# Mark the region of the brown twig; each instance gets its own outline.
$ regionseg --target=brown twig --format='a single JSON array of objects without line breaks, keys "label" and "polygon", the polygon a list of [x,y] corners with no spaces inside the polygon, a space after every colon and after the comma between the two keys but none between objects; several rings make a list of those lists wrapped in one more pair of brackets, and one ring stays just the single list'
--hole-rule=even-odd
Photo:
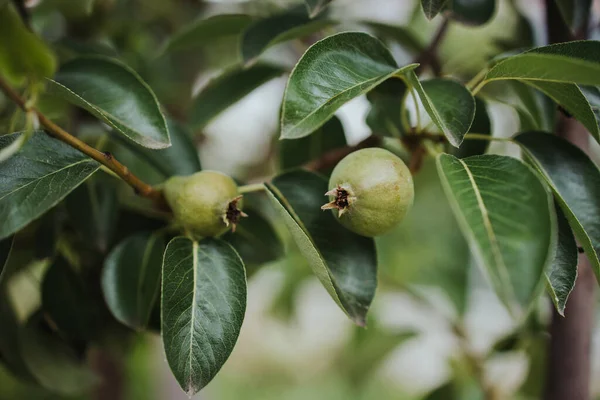
[{"label": "brown twig", "polygon": [[54,123],[38,110],[27,105],[25,100],[7,83],[4,79],[0,78],[0,90],[6,94],[13,102],[26,112],[31,111],[35,113],[40,123],[49,135],[58,139],[87,155],[105,166],[113,172],[134,189],[136,193],[152,200],[161,208],[168,208],[162,192],[141,180],[130,172],[126,166],[121,163],[110,153],[104,153],[90,146],[76,137],[70,134]]},{"label": "brown twig", "polygon": [[308,170],[315,171],[323,170],[334,167],[339,161],[349,154],[357,150],[370,147],[376,147],[382,144],[382,136],[372,135],[353,146],[346,146],[334,149],[325,153],[320,157],[305,164],[304,164],[303,168]]},{"label": "brown twig", "polygon": [[437,53],[438,48],[446,34],[449,24],[449,19],[444,19],[434,36],[428,47],[413,61],[420,64],[415,71],[417,75],[423,72],[426,67],[430,66],[436,76],[441,76],[441,67]]}]

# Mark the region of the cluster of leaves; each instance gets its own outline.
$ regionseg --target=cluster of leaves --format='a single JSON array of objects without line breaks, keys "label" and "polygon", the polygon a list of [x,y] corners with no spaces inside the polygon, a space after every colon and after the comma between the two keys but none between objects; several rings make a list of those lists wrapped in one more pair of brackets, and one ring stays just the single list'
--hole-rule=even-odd
[{"label": "cluster of leaves", "polygon": [[[267,204],[275,210],[315,274],[335,302],[357,324],[364,327],[377,285],[377,258],[375,241],[341,229],[331,214],[319,210],[328,184],[323,176],[296,168],[332,149],[346,146],[343,128],[334,115],[343,104],[366,93],[372,107],[368,121],[374,132],[409,147],[414,154],[423,149],[435,156],[438,177],[463,234],[501,301],[516,318],[526,317],[545,285],[559,313],[563,313],[577,274],[577,239],[600,277],[599,170],[583,151],[544,129],[551,118],[541,112],[535,96],[542,93],[584,125],[596,141],[600,141],[600,131],[595,112],[600,82],[600,42],[580,41],[536,48],[495,58],[469,85],[449,78],[420,79],[416,63],[399,66],[384,43],[366,32],[343,32],[324,37],[308,48],[290,73],[281,109],[281,173],[264,184],[264,194],[248,194],[249,216],[234,234],[199,240],[174,233],[167,214],[128,193],[100,172],[101,163],[27,123],[25,131],[0,136],[0,151],[6,159],[0,166],[0,320],[0,353],[4,364],[14,373],[60,393],[71,394],[95,384],[96,379],[82,362],[86,348],[113,325],[161,332],[168,363],[183,389],[192,395],[211,381],[232,352],[241,328],[246,306],[246,273],[244,263],[256,266],[281,256],[281,243],[270,222],[258,211]],[[198,20],[171,36],[160,51],[162,59],[224,37],[234,37],[240,44],[241,62],[207,84],[193,100],[183,124],[163,111],[152,88],[131,68],[104,49],[67,47],[70,51],[55,73],[58,57],[31,31],[11,5],[0,6],[0,30],[11,29],[10,40],[0,40],[1,77],[14,85],[27,84],[28,100],[43,112],[46,95],[76,107],[58,114],[74,127],[91,116],[105,125],[95,125],[101,134],[83,137],[127,164],[130,170],[154,185],[173,175],[188,175],[202,169],[189,128],[197,132],[229,106],[265,82],[288,71],[286,67],[258,61],[265,50],[275,44],[310,37],[337,24],[323,10],[330,1],[309,1],[306,8],[293,8],[262,19],[244,15],[220,15]],[[506,140],[521,147],[524,160],[486,153],[488,141],[493,139],[485,104],[510,89],[519,93],[518,102],[510,102],[521,118],[521,132]],[[493,16],[495,1],[475,2],[484,8],[474,10],[468,1],[421,1],[428,18],[441,11],[458,20],[481,25]],[[40,297],[24,305],[14,286],[27,279],[42,280]],[[401,35],[400,43],[415,52],[423,47]],[[382,26],[364,24],[386,36]],[[462,301],[449,293],[460,311]]]}]

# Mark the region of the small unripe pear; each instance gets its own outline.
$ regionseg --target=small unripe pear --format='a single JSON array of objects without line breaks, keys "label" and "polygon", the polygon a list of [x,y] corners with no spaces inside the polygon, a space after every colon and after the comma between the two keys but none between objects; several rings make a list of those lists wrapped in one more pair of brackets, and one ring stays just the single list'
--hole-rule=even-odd
[{"label": "small unripe pear", "polygon": [[176,176],[169,179],[165,182],[163,188],[165,197],[174,215],[176,221],[186,229],[196,235],[203,237],[212,237],[221,235],[231,228],[235,231],[235,227],[241,217],[246,216],[241,210],[241,196],[238,191],[238,186],[232,178],[222,173],[214,171],[202,171],[189,176]]},{"label": "small unripe pear", "polygon": [[360,235],[371,237],[386,233],[402,221],[412,205],[414,197],[414,188],[411,173],[403,161],[392,153],[384,149],[376,148],[368,148],[353,152],[340,161],[334,169],[330,178],[328,195],[331,201],[323,206],[322,209],[332,209],[335,217],[344,227]]}]

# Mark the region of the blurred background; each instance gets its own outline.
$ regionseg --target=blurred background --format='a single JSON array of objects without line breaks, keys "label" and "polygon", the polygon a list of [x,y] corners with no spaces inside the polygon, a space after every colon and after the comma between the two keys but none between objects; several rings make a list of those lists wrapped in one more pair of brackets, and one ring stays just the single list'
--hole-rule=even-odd
[{"label": "blurred background", "polygon": [[[237,346],[219,376],[195,398],[211,400],[245,399],[250,400],[475,399],[480,399],[480,381],[496,389],[502,399],[538,399],[543,385],[550,301],[544,296],[528,321],[513,321],[474,265],[447,204],[431,163],[427,161],[416,178],[416,203],[409,217],[394,232],[377,239],[379,262],[379,285],[366,330],[355,326],[342,313],[317,281],[275,217],[266,211],[285,244],[285,256],[273,262],[250,267],[248,309]],[[226,37],[198,45],[169,46],[169,38],[193,22],[215,15],[239,13],[262,17],[279,13],[297,2],[282,0],[217,1],[181,0],[36,0],[27,2],[33,29],[62,53],[77,52],[83,43],[95,51],[115,55],[136,70],[151,86],[172,118],[184,121],[194,107],[193,97],[214,78],[240,62],[238,36]],[[280,165],[278,133],[279,110],[287,77],[285,73],[262,84],[193,133],[203,168],[224,171],[241,181],[259,182],[277,172]],[[61,397],[19,381],[0,365],[0,399],[108,399],[119,391],[124,399],[187,399],[169,371],[158,334],[126,334],[111,342],[92,361],[108,383],[89,396]],[[509,49],[524,48],[546,42],[541,0],[498,0],[494,17],[483,26],[473,27],[452,23],[439,51],[443,73],[467,81],[480,71],[489,59]],[[335,0],[326,17],[340,22],[304,39],[273,46],[262,55],[260,60],[290,69],[311,42],[339,31],[360,30],[380,33],[382,26],[409,34],[421,46],[427,46],[441,21],[441,16],[427,22],[416,0]],[[357,143],[371,134],[371,128],[366,122],[371,103],[364,96],[344,106],[338,113],[348,144]],[[486,103],[494,136],[510,136],[520,128],[519,112],[502,100]],[[16,297],[30,306],[40,299],[36,286],[41,276],[30,275],[13,289]],[[400,65],[413,61],[416,54],[399,41],[391,39],[388,44]],[[595,330],[593,342],[593,376],[600,377],[600,329]],[[60,103],[39,104],[50,117],[54,106],[59,123],[71,124],[61,120]],[[507,144],[493,143],[491,153],[519,154]],[[94,134],[96,127],[84,121],[72,129],[83,135]],[[597,36],[600,2],[595,0],[592,38]],[[131,168],[152,183],[159,183],[142,165]],[[600,379],[592,378],[594,394],[600,399]]]}]

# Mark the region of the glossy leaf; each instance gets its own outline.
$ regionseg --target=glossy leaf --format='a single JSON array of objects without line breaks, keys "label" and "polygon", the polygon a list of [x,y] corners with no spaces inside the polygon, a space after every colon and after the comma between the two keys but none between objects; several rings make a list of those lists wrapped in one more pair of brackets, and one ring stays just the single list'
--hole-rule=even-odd
[{"label": "glossy leaf", "polygon": [[283,170],[299,167],[310,161],[318,158],[323,154],[336,148],[342,147],[347,144],[343,127],[340,121],[337,117],[333,117],[313,134],[307,137],[295,140],[284,140],[280,141],[280,168]]},{"label": "glossy leaf", "polygon": [[283,256],[284,252],[283,243],[268,220],[261,215],[257,210],[245,207],[244,210],[249,216],[241,221],[234,232],[228,231],[222,238],[233,246],[247,266],[258,266],[275,260]]},{"label": "glossy leaf", "polygon": [[448,0],[421,0],[422,8],[426,17],[431,20],[439,13],[444,9]]},{"label": "glossy leaf", "polygon": [[514,138],[521,146],[525,154],[553,190],[556,199],[567,219],[579,243],[583,247],[597,277],[600,277],[600,220],[596,217],[600,211],[600,172],[598,168],[583,151],[565,140],[553,135],[540,132],[526,132],[518,135]]},{"label": "glossy leaf", "polygon": [[273,205],[277,209],[301,252],[317,277],[334,300],[340,307],[358,326],[366,325],[366,315],[374,296],[377,283],[377,265],[375,247],[373,239],[360,236],[340,227],[330,212],[324,212],[319,208],[324,202],[324,193],[328,190],[326,180],[315,174],[305,171],[294,171],[276,177],[272,182],[266,184],[268,195]]},{"label": "glossy leaf", "polygon": [[74,271],[72,267],[62,258],[55,260],[45,274],[42,285],[42,307],[47,316],[52,320],[55,325],[66,337],[81,340],[86,340],[97,338],[102,324],[99,305],[90,294],[90,289],[85,282],[83,277]]},{"label": "glossy leaf", "polygon": [[350,100],[369,91],[390,77],[403,74],[415,68],[417,64],[412,64],[399,69],[391,54],[379,40],[365,33],[353,32],[346,32],[327,37],[310,47],[304,54],[294,69],[288,81],[283,100],[281,123],[281,138],[286,139],[297,139],[309,135],[331,118],[337,109]]},{"label": "glossy leaf", "polygon": [[486,23],[491,20],[494,14],[496,6],[496,0],[451,0],[448,5],[448,7],[451,12],[451,17],[466,24],[475,25],[481,25]]},{"label": "glossy leaf", "polygon": [[438,128],[442,131],[449,141],[455,147],[459,147],[463,140],[465,133],[467,133],[472,123],[475,113],[475,100],[469,91],[461,84],[452,80],[439,78],[421,82],[420,83],[415,73],[412,71],[407,74],[409,83],[416,91],[425,109]]},{"label": "glossy leaf", "polygon": [[13,9],[12,5],[0,4],[0,69],[2,77],[9,80],[12,84],[22,84],[25,80],[38,81],[48,76],[52,76],[56,68],[56,61],[55,56],[39,37],[25,26],[19,14]]},{"label": "glossy leaf", "polygon": [[162,257],[165,247],[163,238],[158,234],[140,233],[126,239],[114,248],[105,260],[101,281],[104,297],[110,310],[117,320],[135,329],[142,329],[147,326],[152,310],[158,296],[162,263]]},{"label": "glossy leaf", "polygon": [[559,82],[566,82],[591,85],[600,85],[600,42],[594,41],[577,41],[557,44],[536,48],[528,51],[505,59],[497,63],[486,75],[484,82],[505,79],[513,79],[536,80]]},{"label": "glossy leaf", "polygon": [[575,285],[577,277],[578,255],[578,250],[573,233],[565,216],[559,207],[556,208],[557,214],[558,238],[556,253],[553,261],[546,273],[549,292],[558,313],[563,316],[568,298]]},{"label": "glossy leaf", "polygon": [[305,0],[309,13],[310,17],[313,18],[323,11],[333,0]]},{"label": "glossy leaf", "polygon": [[239,35],[252,23],[253,19],[251,16],[240,14],[221,14],[197,20],[188,25],[184,26],[181,30],[172,35],[166,43],[161,52],[177,51],[198,48],[209,44],[220,38],[230,36]]},{"label": "glossy leaf", "polygon": [[[36,132],[20,152],[0,165],[0,224],[0,239],[5,238],[19,230],[52,208],[68,194],[95,172],[99,167],[98,163],[64,143],[52,138],[40,131]],[[10,145],[21,134],[0,135],[0,149]]]},{"label": "glossy leaf", "polygon": [[246,307],[246,280],[243,262],[233,248],[225,242],[217,239],[205,239],[199,243],[183,237],[177,237],[168,244],[164,255],[162,289],[162,335],[167,360],[172,371],[179,384],[189,395],[193,395],[209,383],[221,368],[229,356],[239,335]]},{"label": "glossy leaf", "polygon": [[566,24],[570,27],[573,32],[577,32],[582,28],[587,26],[592,6],[592,0],[555,0],[555,1]]},{"label": "glossy leaf", "polygon": [[[475,98],[476,106],[475,116],[471,125],[469,132],[491,136],[492,132],[492,126],[485,102],[479,98]],[[471,156],[484,154],[489,146],[490,141],[486,140],[467,140],[462,142],[461,146],[453,151],[452,154],[459,158],[465,158]]]},{"label": "glossy leaf", "polygon": [[65,396],[72,396],[84,393],[99,382],[98,377],[83,363],[77,357],[75,351],[43,325],[41,313],[32,317],[21,333],[21,352],[27,366],[39,384],[52,392]]},{"label": "glossy leaf", "polygon": [[248,68],[236,68],[226,71],[219,76],[211,80],[200,92],[196,97],[191,108],[189,118],[192,126],[198,129],[202,128],[223,111],[263,84],[278,76],[282,75],[285,71],[283,68],[265,64],[258,64]]},{"label": "glossy leaf", "polygon": [[474,156],[461,160],[443,153],[437,160],[438,168],[446,193],[472,251],[478,258],[499,297],[506,305],[513,315],[517,316],[527,309],[536,296],[547,264],[552,261],[555,242],[554,238],[555,224],[551,212],[551,199],[544,186],[533,171],[518,160],[510,157],[493,155]]},{"label": "glossy leaf", "polygon": [[277,44],[287,41],[307,36],[319,31],[335,23],[329,20],[317,18],[313,19],[307,15],[304,9],[293,8],[283,13],[274,15],[257,21],[251,24],[242,35],[241,44],[241,51],[243,59],[246,64],[250,64],[256,61],[259,56],[268,48]]},{"label": "glossy leaf", "polygon": [[578,86],[571,83],[563,83],[539,81],[524,81],[529,85],[543,92],[564,109],[573,117],[582,123],[597,141],[600,142],[600,130],[594,113],[590,104]]},{"label": "glossy leaf", "polygon": [[63,64],[53,80],[47,79],[49,93],[56,95],[73,104],[86,110],[116,130],[142,146],[154,149],[166,148],[171,144],[165,118],[162,113],[156,97],[148,85],[129,67],[116,60],[101,56],[87,56],[78,58]]}]

